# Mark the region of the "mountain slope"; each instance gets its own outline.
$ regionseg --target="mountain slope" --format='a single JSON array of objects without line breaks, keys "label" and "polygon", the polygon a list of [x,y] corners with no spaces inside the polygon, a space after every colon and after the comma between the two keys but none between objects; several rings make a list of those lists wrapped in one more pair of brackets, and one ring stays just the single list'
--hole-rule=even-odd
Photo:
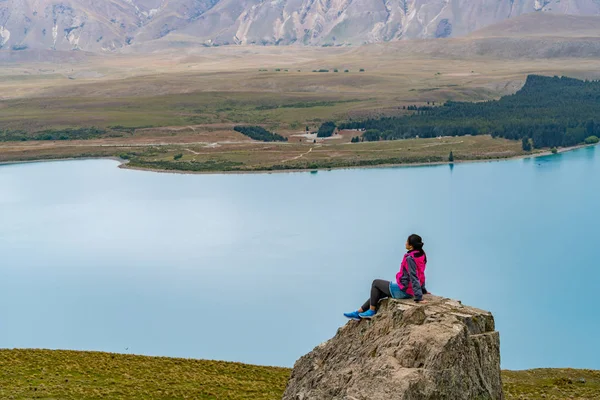
[{"label": "mountain slope", "polygon": [[587,16],[565,15],[546,13],[530,13],[524,15],[502,21],[499,23],[483,28],[468,35],[469,38],[516,37],[520,38],[529,37],[548,37],[575,38],[596,37],[600,36],[600,16]]},{"label": "mountain slope", "polygon": [[594,0],[294,0],[104,0],[2,0],[0,4],[0,48],[18,50],[27,48],[63,50],[114,51],[133,45],[139,50],[158,40],[157,45],[165,47],[176,41],[209,45],[226,44],[272,44],[343,45],[391,41],[403,39],[453,37],[462,36],[490,25],[527,13],[571,14],[589,16],[600,15],[600,3]]}]

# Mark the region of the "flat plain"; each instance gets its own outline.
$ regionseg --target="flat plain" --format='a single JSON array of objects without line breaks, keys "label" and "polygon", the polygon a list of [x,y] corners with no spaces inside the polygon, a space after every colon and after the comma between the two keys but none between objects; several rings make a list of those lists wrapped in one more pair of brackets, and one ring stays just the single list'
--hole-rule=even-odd
[{"label": "flat plain", "polygon": [[[587,79],[600,78],[600,55],[591,37],[597,37],[596,20],[582,20],[581,29],[574,29],[571,16],[535,24],[525,18],[484,29],[467,37],[439,40],[416,40],[351,47],[251,46],[184,47],[145,53],[100,54],[30,50],[2,52],[0,73],[0,132],[19,132],[25,136],[18,141],[0,141],[0,161],[13,161],[81,157],[116,157],[133,154],[139,167],[196,171],[225,169],[258,170],[284,168],[311,168],[321,159],[320,167],[363,166],[366,159],[378,164],[445,161],[450,150],[454,152],[457,160],[501,158],[523,155],[517,143],[488,139],[442,140],[445,145],[422,142],[346,145],[353,133],[345,132],[330,141],[302,135],[316,131],[324,121],[345,121],[372,117],[409,115],[408,106],[441,105],[447,101],[486,101],[517,92],[529,74],[558,75]],[[258,125],[289,138],[288,145],[266,144],[252,141],[232,130],[235,125]],[[37,140],[44,131],[92,127],[107,130],[103,136],[86,140]],[[190,162],[212,162],[212,165],[183,165]],[[178,153],[182,155],[178,163],[171,162]]]}]

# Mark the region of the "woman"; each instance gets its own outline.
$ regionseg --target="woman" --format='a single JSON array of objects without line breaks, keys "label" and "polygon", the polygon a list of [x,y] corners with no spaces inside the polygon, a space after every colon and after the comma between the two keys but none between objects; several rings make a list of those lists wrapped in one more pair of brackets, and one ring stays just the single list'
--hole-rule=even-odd
[{"label": "woman", "polygon": [[370,319],[376,314],[378,302],[383,298],[392,297],[396,299],[403,299],[414,298],[414,301],[419,302],[423,301],[423,294],[427,294],[425,287],[425,271],[427,260],[423,247],[422,239],[419,235],[413,234],[408,237],[406,244],[407,253],[405,254],[400,267],[400,271],[396,275],[396,282],[391,282],[383,280],[374,280],[372,284],[371,293],[370,297],[359,310],[344,314],[345,317],[355,320],[366,319]]}]

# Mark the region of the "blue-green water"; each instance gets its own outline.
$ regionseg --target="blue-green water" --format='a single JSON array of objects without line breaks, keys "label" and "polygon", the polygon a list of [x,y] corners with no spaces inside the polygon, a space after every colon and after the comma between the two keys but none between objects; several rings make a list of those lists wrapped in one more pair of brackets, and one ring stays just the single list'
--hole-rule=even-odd
[{"label": "blue-green water", "polygon": [[394,279],[407,235],[415,231],[424,237],[429,256],[428,286],[432,293],[456,298],[494,313],[501,338],[503,368],[561,367],[600,368],[599,256],[600,150],[588,148],[561,155],[535,159],[429,167],[350,170],[310,173],[246,175],[182,175],[123,170],[109,160],[55,162],[0,166],[0,347],[83,349],[143,354],[231,360],[260,364],[290,366],[299,357],[333,335],[344,322],[342,312],[357,308],[367,297],[372,278]]}]

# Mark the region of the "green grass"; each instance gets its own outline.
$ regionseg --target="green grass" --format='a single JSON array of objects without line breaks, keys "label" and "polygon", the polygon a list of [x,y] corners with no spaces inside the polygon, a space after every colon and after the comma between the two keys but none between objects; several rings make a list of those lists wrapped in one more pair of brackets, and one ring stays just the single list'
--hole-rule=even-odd
[{"label": "green grass", "polygon": [[449,153],[453,151],[455,161],[497,159],[523,155],[519,142],[485,136],[437,139],[413,139],[393,141],[350,144],[330,141],[322,145],[302,144],[291,141],[287,143],[271,143],[267,145],[251,144],[228,147],[224,146],[217,149],[211,149],[190,145],[181,159],[173,161],[173,155],[180,152],[181,147],[173,147],[165,146],[131,154],[129,166],[146,169],[197,172],[216,172],[220,171],[239,172],[324,169],[380,166],[385,165],[403,165],[447,162]]},{"label": "green grass", "polygon": [[538,369],[526,371],[503,371],[503,383],[506,400],[517,399],[596,399],[600,398],[600,371],[588,370],[564,369]]},{"label": "green grass", "polygon": [[271,400],[280,399],[290,372],[289,369],[253,366],[236,363],[122,355],[104,353],[42,350],[0,350],[0,399],[7,399],[171,399],[236,399]]},{"label": "green grass", "polygon": [[240,162],[224,161],[206,161],[202,162],[192,161],[185,162],[175,161],[146,161],[135,159],[129,163],[130,167],[159,170],[187,171],[188,172],[249,172],[272,171],[299,170],[329,169],[367,167],[387,165],[405,165],[421,163],[431,163],[442,162],[444,158],[408,158],[396,157],[394,158],[387,158],[360,160],[338,160],[334,161],[318,160],[300,163],[247,166]]},{"label": "green grass", "polygon": [[123,137],[123,131],[131,131],[129,130],[116,130],[109,133],[105,129],[91,128],[68,129],[54,130],[47,130],[36,132],[14,131],[0,131],[0,142],[23,141],[31,140],[40,141],[73,140],[77,139],[81,140],[92,139],[96,139],[104,137]]},{"label": "green grass", "polygon": [[[236,363],[213,361],[140,356],[90,352],[35,350],[0,350],[0,398],[16,400],[35,399],[118,399],[138,400],[145,399],[193,399],[270,400],[281,399],[291,370],[284,368],[255,366]],[[600,399],[600,371],[564,369],[540,369],[527,371],[503,371],[505,399]]]},{"label": "green grass", "polygon": [[78,97],[40,98],[4,101],[0,110],[0,130],[17,130],[36,131],[48,129],[58,129],[88,127],[94,126],[104,128],[115,126],[131,127],[136,126],[179,126],[222,123],[251,124],[269,124],[274,127],[287,127],[293,124],[317,123],[325,119],[346,117],[349,111],[357,107],[370,107],[371,99],[340,99],[336,96],[320,96],[298,94],[274,95],[270,93],[244,92],[200,92],[191,94],[175,94],[145,97],[124,97],[112,98]]},{"label": "green grass", "polygon": [[[100,157],[119,157],[128,159],[131,167],[150,169],[195,172],[237,171],[241,172],[264,171],[325,169],[374,166],[390,164],[406,164],[446,162],[451,150],[456,161],[498,159],[523,155],[520,142],[486,136],[436,139],[412,139],[381,142],[348,144],[351,135],[317,144],[297,142],[294,136],[287,143],[273,142],[267,143],[257,142],[223,143],[216,147],[199,143],[145,144],[144,133],[120,133],[128,137],[109,139],[101,143],[94,141],[80,141],[73,143],[64,140],[33,142],[0,142],[0,161],[26,161],[63,158]],[[195,139],[192,133],[186,140],[213,142],[210,138],[213,133]],[[175,135],[159,137],[160,141],[178,139]],[[142,145],[126,144],[134,140],[141,141]],[[232,136],[223,136],[228,140],[239,140]],[[223,134],[215,131],[214,136]],[[181,157],[173,158],[181,153]]]}]

